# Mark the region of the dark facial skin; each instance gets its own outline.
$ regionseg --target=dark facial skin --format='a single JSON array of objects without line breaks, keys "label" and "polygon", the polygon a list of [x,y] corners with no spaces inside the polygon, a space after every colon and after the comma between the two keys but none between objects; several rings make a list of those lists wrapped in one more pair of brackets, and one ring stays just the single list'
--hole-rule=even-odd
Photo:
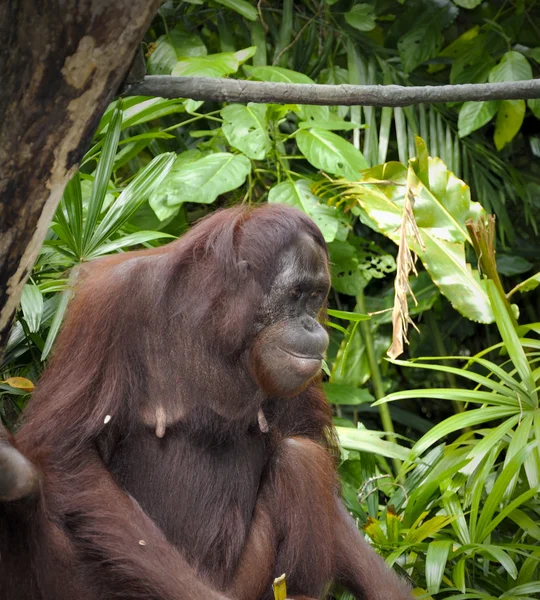
[{"label": "dark facial skin", "polygon": [[253,374],[263,393],[274,396],[292,396],[302,391],[319,372],[329,339],[319,320],[329,289],[330,281],[327,260],[324,250],[308,235],[303,234],[294,245],[284,251],[279,262],[277,273],[270,287],[270,291],[263,303],[258,319],[258,333],[251,351],[250,362]]}]

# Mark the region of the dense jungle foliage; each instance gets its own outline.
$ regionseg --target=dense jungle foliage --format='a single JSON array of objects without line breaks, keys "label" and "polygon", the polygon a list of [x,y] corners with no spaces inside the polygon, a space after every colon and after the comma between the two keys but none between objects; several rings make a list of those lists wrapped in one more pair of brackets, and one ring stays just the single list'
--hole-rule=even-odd
[{"label": "dense jungle foliage", "polygon": [[[168,242],[214,208],[240,203],[280,202],[301,208],[317,222],[329,246],[333,277],[329,315],[331,339],[324,380],[343,448],[340,467],[346,504],[378,551],[413,581],[419,598],[540,598],[540,414],[539,403],[540,367],[540,248],[538,242],[540,199],[540,100],[517,100],[391,108],[206,103],[194,100],[126,97],[110,104],[78,172],[68,184],[22,300],[0,374],[0,415],[12,427],[47,360],[69,299],[69,284],[78,264],[106,254]],[[189,0],[164,2],[143,44],[149,73],[239,78],[273,82],[425,85],[516,81],[540,76],[540,3],[535,0],[302,0]],[[392,339],[393,304],[396,333]],[[336,599],[348,596],[334,589]]]}]

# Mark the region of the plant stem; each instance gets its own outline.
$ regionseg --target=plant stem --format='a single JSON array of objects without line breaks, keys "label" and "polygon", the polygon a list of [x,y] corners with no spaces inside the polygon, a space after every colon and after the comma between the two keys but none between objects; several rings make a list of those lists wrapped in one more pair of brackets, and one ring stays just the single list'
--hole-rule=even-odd
[{"label": "plant stem", "polygon": [[[385,394],[382,377],[375,351],[373,336],[371,330],[369,321],[363,321],[359,323],[360,331],[364,341],[371,373],[371,379],[375,396],[377,400],[384,397]],[[395,430],[388,405],[382,403],[379,407],[379,412],[384,430],[389,441],[395,442]],[[364,294],[362,290],[357,297],[357,308],[360,313],[366,313]],[[392,459],[396,475],[400,472],[402,462],[398,459]]]},{"label": "plant stem", "polygon": [[517,327],[517,321],[501,282],[496,265],[495,254],[495,217],[492,215],[488,215],[487,219],[474,222],[470,219],[466,222],[466,226],[471,238],[471,242],[478,257],[478,261],[485,276],[493,281],[503,301],[514,327]]}]

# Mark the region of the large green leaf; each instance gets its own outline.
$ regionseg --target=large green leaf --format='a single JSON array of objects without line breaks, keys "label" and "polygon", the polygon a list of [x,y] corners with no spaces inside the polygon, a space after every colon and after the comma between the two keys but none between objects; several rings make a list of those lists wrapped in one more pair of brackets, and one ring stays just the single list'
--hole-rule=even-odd
[{"label": "large green leaf", "polygon": [[222,130],[231,146],[241,151],[250,158],[256,160],[263,160],[271,146],[266,117],[267,106],[263,104],[248,103],[247,105],[233,104],[227,106],[221,111],[221,115],[225,121]]},{"label": "large green leaf", "polygon": [[214,202],[219,195],[235,189],[242,185],[251,169],[251,164],[248,158],[242,155],[235,155],[225,152],[219,152],[195,159],[191,153],[189,159],[181,155],[177,159],[176,163],[163,183],[152,195],[149,200],[150,205],[161,221],[174,214],[180,205],[185,202],[208,204]]},{"label": "large green leaf", "polygon": [[406,167],[398,163],[387,163],[364,172],[364,182],[384,181],[378,186],[358,184],[350,188],[369,218],[372,226],[399,244],[403,201],[408,176],[415,197],[414,214],[423,246],[411,236],[407,236],[409,245],[419,257],[436,285],[458,311],[471,320],[486,323],[493,322],[493,314],[485,289],[485,283],[480,280],[478,273],[466,261],[464,242],[469,238],[465,225],[467,218],[480,214],[481,208],[477,203],[471,202],[469,187],[447,169],[440,159],[430,158],[426,160],[412,161],[408,172]]},{"label": "large green leaf", "polygon": [[459,112],[458,125],[458,129],[459,137],[464,137],[488,123],[495,115],[497,111],[497,102],[493,101],[485,101],[483,102],[465,102],[462,106]]},{"label": "large green leaf", "polygon": [[398,41],[398,48],[404,70],[408,73],[427,60],[436,57],[444,42],[443,31],[456,17],[458,10],[449,0],[440,0],[425,3],[423,9],[414,23]]},{"label": "large green leaf", "polygon": [[489,76],[489,82],[501,82],[527,80],[532,79],[532,70],[530,65],[524,55],[516,51],[510,51],[505,53],[498,64],[491,69]]},{"label": "large green leaf", "polygon": [[339,227],[338,212],[335,207],[331,207],[325,204],[321,203],[311,190],[309,180],[299,180],[297,181],[289,181],[278,184],[271,189],[268,196],[268,202],[273,203],[281,203],[298,208],[309,215],[316,222],[324,237],[326,242],[332,242],[335,238]]},{"label": "large green leaf", "polygon": [[351,181],[357,181],[360,177],[360,171],[367,168],[368,164],[361,152],[350,143],[338,135],[326,130],[312,128],[299,130],[296,136],[299,149],[312,165],[326,172],[342,176]]},{"label": "large green leaf", "polygon": [[191,57],[204,56],[208,53],[206,47],[198,35],[184,30],[181,26],[177,26],[164,35],[160,36],[153,47],[148,59],[148,70],[149,74],[170,75],[177,61],[185,57]]}]

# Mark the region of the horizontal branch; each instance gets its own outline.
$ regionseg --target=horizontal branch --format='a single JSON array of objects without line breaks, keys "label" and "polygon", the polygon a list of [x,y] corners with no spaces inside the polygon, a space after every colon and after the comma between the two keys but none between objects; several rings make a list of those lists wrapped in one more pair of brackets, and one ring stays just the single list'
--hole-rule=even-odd
[{"label": "horizontal branch", "polygon": [[123,96],[141,95],[168,98],[190,98],[196,100],[208,100],[221,102],[329,105],[350,105],[399,107],[423,103],[452,102],[514,99],[533,99],[540,98],[540,79],[511,82],[476,84],[407,87],[395,85],[345,85],[293,84],[199,77],[177,77],[158,75],[144,77],[140,82],[128,85],[122,92]]}]

